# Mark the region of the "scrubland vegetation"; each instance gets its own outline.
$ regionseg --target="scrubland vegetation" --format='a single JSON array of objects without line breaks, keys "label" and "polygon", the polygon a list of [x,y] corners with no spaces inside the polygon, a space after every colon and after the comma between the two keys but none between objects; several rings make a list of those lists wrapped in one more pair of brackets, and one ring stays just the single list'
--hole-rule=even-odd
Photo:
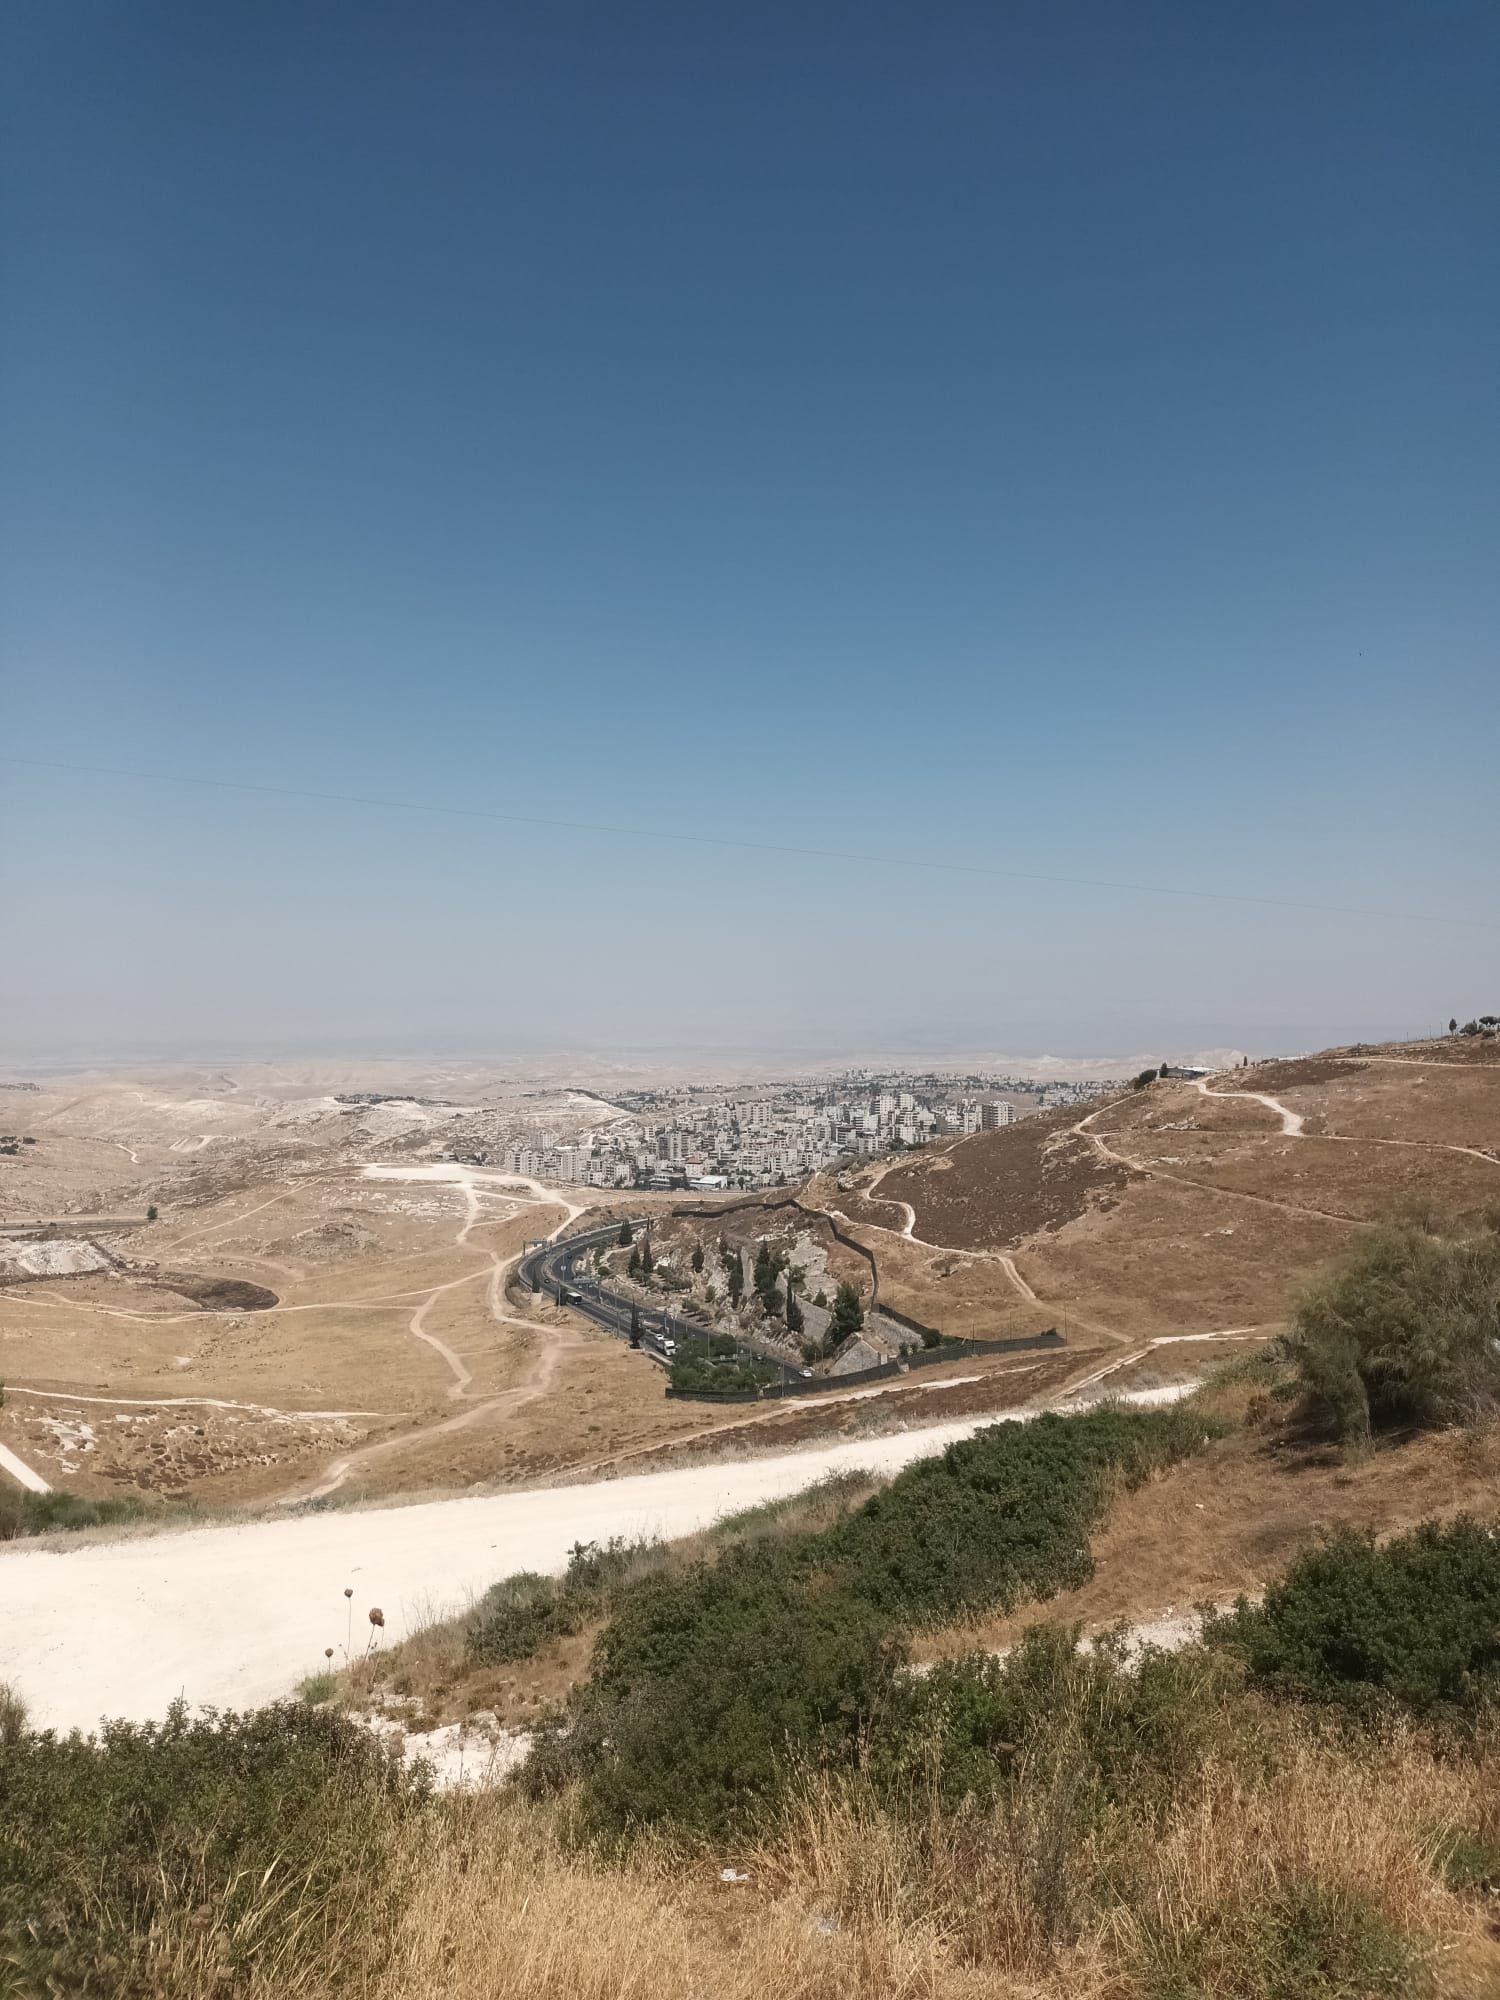
[{"label": "scrubland vegetation", "polygon": [[[0,1703],[0,1995],[256,1996],[566,2000],[1045,1996],[1045,2000],[1300,2000],[1307,1995],[1486,1995],[1500,1990],[1493,1916],[1500,1879],[1500,1548],[1490,1523],[1462,1517],[1376,1543],[1356,1534],[1308,1544],[1257,1604],[1243,1602],[1175,1654],[1037,1625],[1003,1658],[976,1653],[915,1673],[907,1647],[927,1627],[1045,1598],[1089,1574],[1089,1535],[1121,1493],[1214,1446],[1215,1426],[1193,1403],[1154,1413],[1111,1408],[994,1427],[874,1491],[836,1489],[746,1516],[684,1546],[578,1548],[564,1578],[509,1578],[452,1628],[447,1639],[473,1671],[532,1657],[561,1635],[596,1632],[591,1665],[543,1728],[517,1783],[477,1796],[436,1796],[331,1705],[107,1729],[94,1742],[33,1735]],[[1305,1306],[1278,1370],[1331,1450],[1367,1448],[1329,1384],[1324,1343],[1348,1339],[1371,1426],[1489,1420],[1484,1353],[1494,1232],[1448,1237],[1414,1226],[1376,1235]]]},{"label": "scrubland vegetation", "polygon": [[63,1492],[36,1493],[7,1485],[0,1489],[0,1542],[51,1532],[64,1532],[115,1525],[146,1518],[148,1511],[147,1504],[132,1497],[97,1500]]},{"label": "scrubland vegetation", "polygon": [[1428,1216],[1372,1230],[1352,1256],[1303,1300],[1289,1348],[1309,1389],[1339,1437],[1357,1441],[1377,1431],[1465,1422],[1492,1414],[1500,1403],[1500,1229],[1492,1224],[1468,1231],[1444,1230]]}]

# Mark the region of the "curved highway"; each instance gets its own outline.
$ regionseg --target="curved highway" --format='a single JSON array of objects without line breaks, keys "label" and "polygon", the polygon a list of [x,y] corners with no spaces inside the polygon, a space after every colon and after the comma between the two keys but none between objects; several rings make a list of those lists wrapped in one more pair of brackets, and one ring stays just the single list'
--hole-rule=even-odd
[{"label": "curved highway", "polygon": [[[590,1267],[594,1249],[616,1245],[621,1224],[619,1220],[530,1248],[518,1266],[517,1281],[534,1292],[544,1293],[586,1316],[614,1336],[629,1340],[633,1301],[603,1286]],[[675,1316],[667,1308],[636,1303],[642,1349],[665,1366],[670,1362],[670,1346],[692,1331],[701,1334],[705,1329]],[[645,1217],[631,1221],[633,1231],[647,1226]]]}]

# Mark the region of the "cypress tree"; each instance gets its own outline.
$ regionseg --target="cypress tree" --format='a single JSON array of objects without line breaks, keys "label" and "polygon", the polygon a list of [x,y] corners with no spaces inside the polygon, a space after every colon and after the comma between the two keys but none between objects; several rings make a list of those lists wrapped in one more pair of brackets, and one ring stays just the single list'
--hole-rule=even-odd
[{"label": "cypress tree", "polygon": [[864,1315],[858,1292],[848,1281],[841,1281],[836,1292],[829,1331],[829,1341],[839,1342],[864,1326]]}]

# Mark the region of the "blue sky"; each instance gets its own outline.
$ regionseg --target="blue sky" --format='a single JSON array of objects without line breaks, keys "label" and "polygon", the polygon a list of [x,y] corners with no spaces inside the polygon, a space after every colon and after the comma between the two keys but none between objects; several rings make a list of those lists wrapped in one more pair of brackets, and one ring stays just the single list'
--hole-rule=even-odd
[{"label": "blue sky", "polygon": [[[0,890],[8,913],[0,1049],[710,1047],[772,1050],[1270,1048],[1407,1030],[1500,1004],[1500,917],[1495,894],[1500,504],[1500,17],[1490,5],[476,6],[18,3],[1,27]],[[512,815],[491,820],[232,789],[253,786]],[[1038,874],[1205,892],[1185,898],[1011,878]],[[751,850],[771,845],[880,857],[841,863]],[[528,817],[643,830],[641,837],[524,824]],[[651,840],[649,829],[745,842],[744,848]],[[898,866],[901,858],[976,865],[983,876]]]}]

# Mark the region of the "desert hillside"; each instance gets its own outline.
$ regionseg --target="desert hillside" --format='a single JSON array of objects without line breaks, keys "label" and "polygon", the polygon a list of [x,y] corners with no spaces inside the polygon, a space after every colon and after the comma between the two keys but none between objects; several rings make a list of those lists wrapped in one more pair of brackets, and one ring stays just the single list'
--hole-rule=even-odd
[{"label": "desert hillside", "polygon": [[1081,1118],[1051,1113],[886,1164],[818,1192],[880,1261],[882,1297],[955,1333],[1030,1326],[1040,1317],[1132,1345],[1167,1335],[1282,1326],[1302,1285],[1372,1222],[1399,1210],[1426,1207],[1460,1219],[1477,1216],[1500,1197],[1500,1042],[1456,1036],[1439,1042],[1329,1051],[1316,1057],[1242,1067],[1197,1081],[1162,1079],[1118,1095]]},{"label": "desert hillside", "polygon": [[[1341,1049],[1192,1080],[1163,1079],[967,1138],[861,1163],[775,1194],[700,1198],[546,1185],[469,1161],[544,1120],[565,1133],[612,1114],[609,1105],[548,1078],[504,1079],[472,1069],[291,1071],[59,1078],[0,1092],[0,1225],[0,1444],[48,1486],[94,1498],[252,1503],[311,1495],[443,1491],[653,1465],[674,1454],[779,1446],[1034,1404],[1098,1382],[1136,1388],[1190,1376],[1284,1327],[1301,1288],[1377,1219],[1414,1206],[1472,1218],[1500,1195],[1500,1055],[1493,1039],[1456,1037],[1419,1045]],[[1059,1329],[1066,1346],[1051,1355],[972,1354],[865,1388],[756,1409],[667,1399],[661,1371],[577,1313],[515,1288],[516,1265],[528,1241],[626,1211],[650,1216],[667,1267],[639,1297],[707,1303],[728,1242],[751,1264],[766,1240],[803,1272],[807,1313],[844,1281],[860,1290],[878,1359],[902,1318],[950,1337],[1002,1340]],[[757,1331],[750,1299],[738,1322]]]}]

